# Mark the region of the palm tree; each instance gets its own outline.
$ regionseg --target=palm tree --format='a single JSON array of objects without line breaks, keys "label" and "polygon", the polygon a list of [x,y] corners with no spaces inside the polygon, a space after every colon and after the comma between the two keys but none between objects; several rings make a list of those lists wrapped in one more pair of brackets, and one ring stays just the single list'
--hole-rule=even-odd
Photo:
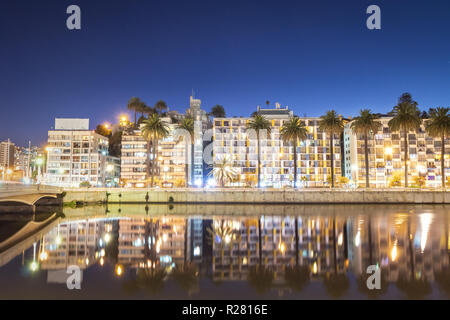
[{"label": "palm tree", "polygon": [[365,160],[366,182],[366,188],[370,188],[369,175],[369,155],[368,140],[368,136],[370,132],[375,133],[379,130],[382,125],[377,119],[379,119],[379,116],[374,114],[368,109],[360,110],[360,115],[354,118],[353,122],[352,122],[351,126],[353,133],[357,134],[361,134],[364,136],[365,152]]},{"label": "palm tree", "polygon": [[213,106],[210,113],[209,114],[216,118],[222,118],[226,117],[226,113],[224,107],[221,105],[217,105]]},{"label": "palm tree", "polygon": [[160,101],[156,102],[155,107],[154,105],[155,110],[159,110],[159,113],[162,114],[162,112],[168,108],[166,102],[162,100],[158,100]]},{"label": "palm tree", "polygon": [[147,180],[149,175],[150,169],[150,160],[149,162],[150,154],[150,141],[153,147],[152,168],[151,183],[151,187],[153,187],[154,181],[154,176],[157,164],[157,153],[158,143],[159,139],[164,138],[169,135],[169,129],[167,124],[162,120],[158,114],[153,114],[150,118],[145,120],[142,122],[141,131],[142,134],[147,141]]},{"label": "palm tree", "polygon": [[135,127],[137,124],[137,120],[136,116],[137,112],[143,112],[140,110],[143,110],[143,106],[145,106],[145,103],[138,98],[137,97],[133,97],[128,101],[127,108],[129,110],[134,111],[134,121]]},{"label": "palm tree", "polygon": [[335,110],[331,110],[326,112],[326,114],[320,117],[319,125],[319,129],[329,134],[330,140],[330,145],[331,167],[331,186],[333,189],[335,185],[334,172],[334,134],[340,134],[343,130],[343,122],[341,118],[337,114]]},{"label": "palm tree", "polygon": [[167,274],[164,268],[158,267],[154,268],[153,267],[149,268],[139,268],[136,273],[136,278],[128,281],[124,283],[124,288],[127,292],[134,293],[139,290],[143,290],[150,294],[156,294],[162,291],[164,287],[164,281]]},{"label": "palm tree", "polygon": [[280,131],[281,137],[286,143],[290,141],[293,143],[294,149],[294,189],[297,185],[297,141],[302,141],[307,139],[307,134],[308,132],[303,123],[298,117],[294,117],[286,122],[285,121]]},{"label": "palm tree", "polygon": [[441,137],[441,168],[442,188],[445,188],[446,184],[445,173],[445,140],[446,136],[450,136],[450,116],[449,114],[450,108],[445,108],[439,107],[436,109],[430,109],[429,114],[430,118],[425,124],[427,133],[432,137]]},{"label": "palm tree", "polygon": [[422,121],[420,117],[420,112],[417,106],[417,102],[413,101],[410,99],[403,99],[404,94],[400,99],[398,105],[394,107],[391,113],[394,117],[388,122],[389,128],[393,131],[402,131],[404,135],[404,150],[405,184],[405,188],[409,187],[408,186],[408,132],[412,130],[416,130],[420,128]]},{"label": "palm tree", "polygon": [[271,125],[270,121],[265,118],[264,116],[256,114],[248,123],[247,125],[247,129],[251,129],[256,131],[257,139],[257,154],[258,152],[257,160],[258,158],[257,163],[258,167],[257,170],[258,184],[258,188],[260,188],[260,173],[261,169],[260,158],[260,130],[266,130],[268,137],[271,135]]},{"label": "palm tree", "polygon": [[198,283],[198,271],[196,266],[192,263],[186,263],[181,265],[177,264],[171,274],[174,279],[180,287],[189,293]]},{"label": "palm tree", "polygon": [[220,159],[213,165],[212,170],[213,171],[210,171],[208,175],[212,175],[219,184],[220,187],[224,187],[227,182],[229,181],[233,181],[236,177],[238,173],[237,169],[232,167],[232,161],[228,156],[224,156],[224,157]]},{"label": "palm tree", "polygon": [[[194,121],[192,117],[185,117],[181,123],[177,125],[177,129],[181,129],[185,130],[189,133],[191,142],[191,177],[193,177],[193,173],[194,153]],[[186,187],[188,186],[189,176],[189,169],[187,161],[186,160],[185,171],[185,175]],[[188,149],[188,145],[186,142],[186,157],[187,159]],[[192,180],[191,183],[192,185]]]}]

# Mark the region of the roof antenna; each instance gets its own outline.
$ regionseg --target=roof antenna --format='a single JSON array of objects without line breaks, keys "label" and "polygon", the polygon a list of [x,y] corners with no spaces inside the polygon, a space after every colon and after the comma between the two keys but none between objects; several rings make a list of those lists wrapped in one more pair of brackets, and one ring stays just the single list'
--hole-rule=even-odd
[{"label": "roof antenna", "polygon": [[192,97],[195,98],[195,93],[193,87],[192,90]]}]

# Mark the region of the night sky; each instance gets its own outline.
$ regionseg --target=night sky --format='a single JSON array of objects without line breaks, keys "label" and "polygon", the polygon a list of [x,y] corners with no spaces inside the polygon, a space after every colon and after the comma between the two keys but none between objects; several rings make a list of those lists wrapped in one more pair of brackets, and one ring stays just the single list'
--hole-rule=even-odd
[{"label": "night sky", "polygon": [[[192,89],[206,111],[216,104],[224,105],[228,116],[247,116],[267,100],[289,106],[298,115],[319,116],[332,107],[345,116],[355,115],[363,106],[378,112],[390,111],[403,91],[411,92],[421,109],[450,105],[450,1],[378,0],[255,1],[251,0],[206,1],[96,0],[1,0],[0,8],[0,140],[8,138],[20,145],[44,143],[55,117],[83,117],[91,119],[91,127],[105,121],[112,122],[123,112],[130,97],[137,96],[152,105],[159,99],[165,100],[171,109],[183,111],[187,108]],[[71,4],[79,5],[82,11],[82,30],[72,32],[66,28],[66,8]],[[366,7],[374,3],[381,7],[382,30],[366,29]]]}]

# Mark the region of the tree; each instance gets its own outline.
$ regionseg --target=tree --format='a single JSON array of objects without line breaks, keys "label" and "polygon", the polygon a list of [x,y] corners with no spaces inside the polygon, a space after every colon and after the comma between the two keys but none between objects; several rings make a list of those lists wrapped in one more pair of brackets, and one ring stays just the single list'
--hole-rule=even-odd
[{"label": "tree", "polygon": [[265,118],[264,116],[256,114],[251,120],[250,120],[247,126],[247,129],[251,129],[256,131],[257,143],[257,154],[258,152],[257,161],[257,167],[258,187],[259,189],[261,185],[260,182],[261,160],[260,162],[260,133],[261,129],[266,131],[268,136],[272,135],[271,134],[271,125],[270,121]]},{"label": "tree", "polygon": [[213,175],[215,180],[216,180],[220,187],[224,187],[228,181],[229,182],[230,182],[234,180],[234,179],[238,174],[237,169],[232,167],[232,161],[229,157],[225,156],[224,157],[218,160],[214,165],[212,169],[208,175]]},{"label": "tree", "polygon": [[[177,129],[181,129],[185,130],[189,133],[190,137],[191,151],[191,177],[193,177],[194,152],[194,121],[192,117],[187,117],[183,119],[181,123],[177,125]],[[189,176],[189,169],[187,161],[186,160],[185,171],[185,183],[186,187],[188,186]],[[189,144],[188,146],[187,142],[187,138],[186,141],[186,159],[187,157]],[[192,185],[192,180],[191,183]]]},{"label": "tree", "polygon": [[302,121],[297,117],[293,117],[291,120],[285,121],[280,131],[281,137],[285,142],[293,142],[294,152],[294,188],[298,187],[297,186],[297,142],[306,140],[308,132]]},{"label": "tree", "polygon": [[152,143],[153,151],[151,177],[151,185],[153,188],[154,182],[154,176],[157,165],[157,155],[158,143],[159,139],[164,138],[169,134],[169,130],[167,124],[163,121],[161,119],[158,114],[153,114],[150,118],[143,121],[142,123],[141,132],[144,137],[147,141],[147,180],[150,172],[150,160],[149,162],[150,154],[150,143]]},{"label": "tree", "polygon": [[365,161],[366,186],[366,188],[370,188],[369,173],[370,168],[369,163],[369,158],[368,137],[371,132],[376,133],[383,125],[377,120],[379,117],[371,112],[372,111],[368,109],[364,109],[360,111],[360,116],[355,117],[351,125],[352,131],[356,134],[362,134],[364,139]]},{"label": "tree", "polygon": [[111,156],[120,157],[121,155],[121,147],[122,131],[116,131],[109,139],[109,153]]},{"label": "tree", "polygon": [[224,107],[221,105],[217,105],[213,106],[209,115],[211,115],[216,118],[222,118],[226,117],[226,113]]},{"label": "tree", "polygon": [[99,124],[98,126],[97,124],[95,131],[96,133],[108,138],[112,137],[111,136],[112,131],[109,129],[104,125]]},{"label": "tree", "polygon": [[141,112],[142,109],[143,111],[143,106],[145,106],[145,103],[138,98],[137,97],[133,97],[128,101],[127,108],[127,109],[133,111],[134,113],[134,121],[135,127],[137,124],[137,118],[136,116],[137,112]]},{"label": "tree", "polygon": [[159,114],[163,114],[161,113],[168,108],[166,102],[162,100],[158,100],[160,101],[156,102],[155,107],[154,105],[155,110],[159,111]]},{"label": "tree", "polygon": [[417,102],[413,101],[408,93],[402,95],[399,100],[399,104],[393,108],[391,113],[393,117],[388,124],[391,131],[402,131],[404,135],[404,150],[405,184],[405,188],[409,187],[408,186],[408,132],[412,130],[416,130],[420,128],[422,121],[420,117],[420,112],[417,106]]},{"label": "tree", "polygon": [[320,117],[319,125],[319,129],[325,132],[329,135],[330,139],[331,175],[331,186],[333,189],[335,185],[334,172],[334,134],[340,134],[343,130],[343,122],[341,118],[337,114],[335,110],[331,110],[326,112],[326,114]]},{"label": "tree", "polygon": [[437,138],[441,138],[441,174],[442,188],[445,188],[446,183],[445,172],[445,140],[446,136],[450,136],[450,116],[449,114],[450,108],[445,108],[439,107],[435,109],[429,111],[430,119],[425,122],[426,132],[432,137]]}]

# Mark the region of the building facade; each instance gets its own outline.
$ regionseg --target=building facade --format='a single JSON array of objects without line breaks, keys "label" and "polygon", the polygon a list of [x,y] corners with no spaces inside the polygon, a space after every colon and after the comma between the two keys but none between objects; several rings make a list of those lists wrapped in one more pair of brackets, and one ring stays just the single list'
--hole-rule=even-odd
[{"label": "building facade", "polygon": [[[369,151],[369,171],[370,187],[383,188],[392,185],[395,175],[401,176],[401,185],[404,185],[404,134],[401,132],[392,132],[389,128],[388,123],[391,117],[384,116],[379,119],[382,125],[378,132],[370,134],[368,143]],[[423,123],[417,132],[412,131],[408,132],[408,175],[409,185],[416,185],[418,177],[424,181],[426,187],[441,187],[441,170],[440,159],[442,144],[440,138],[432,138],[427,134]],[[365,187],[366,179],[364,137],[353,133],[351,129],[351,121],[345,125],[344,134],[344,140],[345,176],[356,186]],[[449,139],[447,139],[446,144],[445,168],[447,178],[450,174],[450,148]]]},{"label": "building facade", "polygon": [[105,185],[105,175],[107,163],[106,159],[108,154],[108,138],[89,130],[89,119],[55,119],[55,130],[48,131],[47,162],[47,168],[45,178],[45,182],[50,185],[70,187],[79,187],[80,183],[87,182],[91,185],[101,187]]},{"label": "building facade", "polygon": [[0,166],[6,168],[13,168],[15,164],[15,145],[8,139],[9,140],[0,142]]},{"label": "building facade", "polygon": [[[288,107],[282,108],[277,104],[275,109],[258,109],[257,113],[262,115],[271,122],[271,135],[262,135],[260,139],[261,153],[261,181],[262,186],[278,188],[288,186],[293,186],[293,179],[294,173],[293,164],[294,156],[297,156],[298,174],[298,187],[320,187],[327,186],[331,175],[330,143],[327,134],[319,129],[319,118],[308,117],[300,119],[305,123],[308,133],[306,141],[299,141],[295,155],[293,148],[289,143],[285,143],[280,136],[280,131],[284,123],[294,116]],[[230,184],[235,186],[256,185],[257,177],[257,142],[256,135],[248,134],[247,126],[251,118],[214,118],[214,136],[213,157],[215,161],[227,156],[232,157],[233,167],[238,168],[239,172],[238,180]],[[334,144],[334,173],[337,178],[341,175],[341,144],[339,135],[335,135]]]}]

